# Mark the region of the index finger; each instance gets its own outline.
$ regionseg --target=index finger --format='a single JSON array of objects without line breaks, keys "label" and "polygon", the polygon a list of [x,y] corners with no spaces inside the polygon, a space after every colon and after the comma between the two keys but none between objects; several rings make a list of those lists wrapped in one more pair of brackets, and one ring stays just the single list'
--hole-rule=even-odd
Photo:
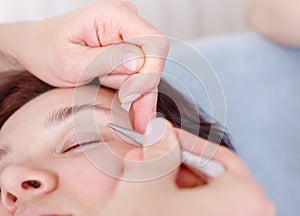
[{"label": "index finger", "polygon": [[[210,160],[214,160],[221,163],[225,166],[226,172],[233,172],[241,174],[247,172],[247,168],[235,153],[229,149],[225,147],[209,141],[188,132],[180,129],[176,129],[176,134],[179,140],[180,140],[180,144],[182,149],[197,155],[202,156]],[[198,166],[202,166],[206,164],[202,164],[201,165],[201,160]],[[210,147],[211,150],[207,151]],[[208,161],[203,161],[205,163]]]},{"label": "index finger", "polygon": [[130,98],[130,96],[139,94],[143,96],[134,103],[133,107],[135,120],[134,121],[135,129],[140,132],[142,132],[146,126],[150,117],[152,116],[156,109],[157,94],[156,89],[162,74],[164,67],[166,58],[168,54],[169,46],[168,39],[151,25],[140,18],[134,21],[135,25],[132,25],[132,19],[129,18],[128,25],[125,25],[119,30],[125,42],[137,45],[141,48],[145,56],[145,62],[142,68],[134,77],[130,77],[122,86],[119,92],[119,98],[121,102],[126,98]]}]

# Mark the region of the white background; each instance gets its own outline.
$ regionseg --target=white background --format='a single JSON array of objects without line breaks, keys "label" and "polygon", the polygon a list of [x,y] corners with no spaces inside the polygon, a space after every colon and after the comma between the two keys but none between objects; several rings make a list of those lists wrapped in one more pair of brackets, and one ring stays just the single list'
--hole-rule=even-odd
[{"label": "white background", "polygon": [[[244,18],[245,0],[131,0],[138,8],[141,16],[143,17],[162,31],[167,35],[182,39],[187,39],[231,32],[241,31],[246,29],[244,22]],[[0,22],[10,22],[22,20],[32,20],[39,19],[55,15],[67,11],[85,4],[92,0],[0,0]]]}]

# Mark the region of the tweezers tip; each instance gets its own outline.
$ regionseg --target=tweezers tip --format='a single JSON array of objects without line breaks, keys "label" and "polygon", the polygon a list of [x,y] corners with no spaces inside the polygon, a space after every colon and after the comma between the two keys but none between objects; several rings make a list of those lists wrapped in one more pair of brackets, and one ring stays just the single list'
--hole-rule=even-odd
[{"label": "tweezers tip", "polygon": [[117,126],[112,123],[108,123],[107,126],[111,128],[115,128]]}]

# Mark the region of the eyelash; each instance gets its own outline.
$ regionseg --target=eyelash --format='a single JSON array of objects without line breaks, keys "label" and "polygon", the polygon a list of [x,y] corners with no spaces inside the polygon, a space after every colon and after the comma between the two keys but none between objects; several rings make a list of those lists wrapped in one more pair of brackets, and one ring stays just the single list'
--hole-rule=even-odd
[{"label": "eyelash", "polygon": [[91,140],[91,141],[79,143],[74,143],[76,144],[72,145],[66,149],[62,151],[62,154],[72,151],[84,146],[92,144],[96,144],[102,142],[102,140]]}]

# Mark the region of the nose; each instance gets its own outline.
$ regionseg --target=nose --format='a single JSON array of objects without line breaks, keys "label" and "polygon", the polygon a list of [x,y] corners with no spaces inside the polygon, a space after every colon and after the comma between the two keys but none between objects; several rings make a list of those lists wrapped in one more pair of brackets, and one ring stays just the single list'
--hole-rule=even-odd
[{"label": "nose", "polygon": [[1,200],[4,207],[10,212],[14,212],[18,204],[28,199],[35,197],[44,195],[53,192],[57,187],[58,183],[58,179],[57,175],[49,171],[29,168],[24,166],[14,165],[5,168],[2,172],[0,180],[1,184]]}]

